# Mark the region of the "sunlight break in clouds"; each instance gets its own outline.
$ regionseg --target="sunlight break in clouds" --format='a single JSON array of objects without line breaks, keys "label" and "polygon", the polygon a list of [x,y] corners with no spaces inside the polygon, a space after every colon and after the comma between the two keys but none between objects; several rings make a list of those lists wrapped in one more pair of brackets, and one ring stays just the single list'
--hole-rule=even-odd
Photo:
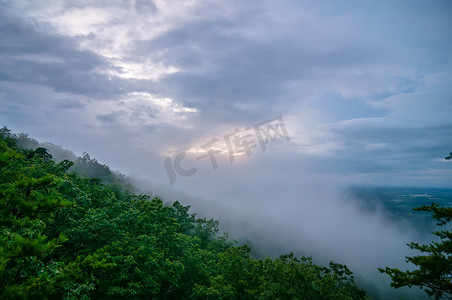
[{"label": "sunlight break in clouds", "polygon": [[57,33],[75,38],[81,48],[92,51],[108,59],[111,65],[108,69],[99,71],[115,76],[131,79],[149,79],[156,80],[161,76],[179,71],[176,67],[147,59],[132,57],[129,52],[136,42],[151,40],[180,25],[181,21],[186,21],[196,17],[195,11],[201,7],[204,1],[151,1],[135,0],[133,1],[111,1],[106,5],[88,1],[64,2],[60,1],[40,2],[28,2],[18,1],[17,5],[18,9],[25,10],[27,16],[36,22],[50,25]]},{"label": "sunlight break in clouds", "polygon": [[163,98],[157,97],[149,93],[131,92],[119,101],[108,101],[91,103],[90,111],[98,112],[97,119],[104,122],[108,122],[119,123],[126,126],[141,125],[139,126],[155,125],[164,123],[187,128],[187,119],[200,111],[195,108],[188,108],[176,103],[171,98]]}]

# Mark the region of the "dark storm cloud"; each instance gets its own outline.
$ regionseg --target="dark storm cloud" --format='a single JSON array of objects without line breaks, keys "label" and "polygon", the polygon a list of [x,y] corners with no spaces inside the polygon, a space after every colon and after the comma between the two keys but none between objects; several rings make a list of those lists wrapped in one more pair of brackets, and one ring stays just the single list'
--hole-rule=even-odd
[{"label": "dark storm cloud", "polygon": [[0,37],[1,41],[0,48],[0,81],[6,81],[20,83],[31,83],[51,87],[57,92],[64,92],[91,97],[102,100],[103,99],[114,98],[119,94],[133,90],[132,87],[140,86],[140,81],[124,80],[99,73],[99,69],[106,68],[109,64],[104,57],[87,50],[81,50],[73,38],[68,37],[46,31],[44,26],[38,26],[21,18],[8,14],[8,10],[0,10]]},{"label": "dark storm cloud", "polygon": [[[384,54],[375,52],[372,45],[356,43],[324,49],[309,49],[304,43],[293,36],[259,40],[254,40],[230,32],[239,32],[242,27],[247,25],[245,20],[204,20],[175,29],[152,41],[139,43],[137,49],[150,54],[164,50],[164,54],[156,55],[155,58],[166,63],[174,63],[184,71],[166,76],[161,81],[164,91],[171,96],[202,109],[215,108],[235,112],[241,112],[233,105],[244,103],[252,108],[242,113],[242,118],[253,113],[251,109],[256,108],[263,114],[272,110],[286,110],[300,96],[289,89],[290,83],[306,80],[314,80],[324,75],[319,74],[323,70],[331,70],[331,77],[342,69],[357,66],[364,66],[377,63]],[[272,26],[263,22],[253,26]],[[303,28],[300,28],[300,35],[304,35]],[[322,83],[326,78],[321,78]]]},{"label": "dark storm cloud", "polygon": [[120,117],[126,116],[128,114],[124,111],[119,111],[111,113],[96,116],[97,119],[103,122],[110,123],[116,123],[117,119]]}]

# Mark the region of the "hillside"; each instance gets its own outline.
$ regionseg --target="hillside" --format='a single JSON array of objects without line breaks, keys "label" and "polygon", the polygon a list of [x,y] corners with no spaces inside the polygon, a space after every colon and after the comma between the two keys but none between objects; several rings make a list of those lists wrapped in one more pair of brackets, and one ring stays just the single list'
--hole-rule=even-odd
[{"label": "hillside", "polygon": [[0,201],[1,205],[0,282],[0,299],[115,299],[119,298],[136,299],[365,299],[365,292],[355,286],[352,273],[346,266],[331,262],[329,267],[315,265],[309,257],[294,257],[291,253],[275,259],[257,259],[250,255],[251,248],[246,245],[239,245],[225,234],[218,235],[218,222],[212,219],[199,218],[178,202],[167,204],[161,199],[132,194],[113,181],[105,183],[100,179],[85,178],[70,171],[74,163],[66,160],[56,163],[45,148],[21,149],[16,146],[17,137],[4,128],[0,137]]}]

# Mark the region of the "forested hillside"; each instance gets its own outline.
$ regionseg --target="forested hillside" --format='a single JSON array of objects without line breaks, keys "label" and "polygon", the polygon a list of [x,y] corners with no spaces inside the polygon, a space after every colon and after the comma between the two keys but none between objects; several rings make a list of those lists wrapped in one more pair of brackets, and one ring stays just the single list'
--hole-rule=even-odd
[{"label": "forested hillside", "polygon": [[250,255],[250,246],[239,245],[227,236],[218,234],[218,222],[212,219],[198,218],[189,212],[189,208],[177,202],[166,204],[162,199],[129,193],[124,188],[111,182],[104,184],[101,179],[86,178],[69,171],[73,163],[67,160],[56,163],[44,148],[22,149],[16,146],[17,136],[4,129],[0,137],[0,299],[196,299],[365,299],[365,292],[354,285],[352,273],[346,266],[331,262],[329,267],[315,265],[309,257],[298,258],[290,254],[274,259],[257,259]]}]

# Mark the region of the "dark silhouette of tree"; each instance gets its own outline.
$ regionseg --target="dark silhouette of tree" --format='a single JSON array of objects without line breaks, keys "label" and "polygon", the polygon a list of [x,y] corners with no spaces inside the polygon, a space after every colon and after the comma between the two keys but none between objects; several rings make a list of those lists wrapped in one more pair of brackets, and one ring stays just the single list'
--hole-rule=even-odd
[{"label": "dark silhouette of tree", "polygon": [[[408,244],[411,249],[418,250],[424,254],[411,257],[406,257],[407,261],[419,267],[412,271],[402,271],[396,268],[379,268],[380,272],[388,274],[392,280],[391,286],[397,288],[405,286],[411,287],[417,286],[425,290],[428,295],[435,297],[435,299],[452,298],[452,231],[449,229],[445,230],[439,230],[432,233],[439,238],[439,241],[426,245],[421,245],[417,243],[412,243]],[[440,207],[437,203],[433,203],[429,206],[425,205],[414,209],[416,211],[430,212],[436,221],[438,226],[447,226],[452,219],[452,207]],[[452,152],[444,159],[449,160],[452,158]]]}]

